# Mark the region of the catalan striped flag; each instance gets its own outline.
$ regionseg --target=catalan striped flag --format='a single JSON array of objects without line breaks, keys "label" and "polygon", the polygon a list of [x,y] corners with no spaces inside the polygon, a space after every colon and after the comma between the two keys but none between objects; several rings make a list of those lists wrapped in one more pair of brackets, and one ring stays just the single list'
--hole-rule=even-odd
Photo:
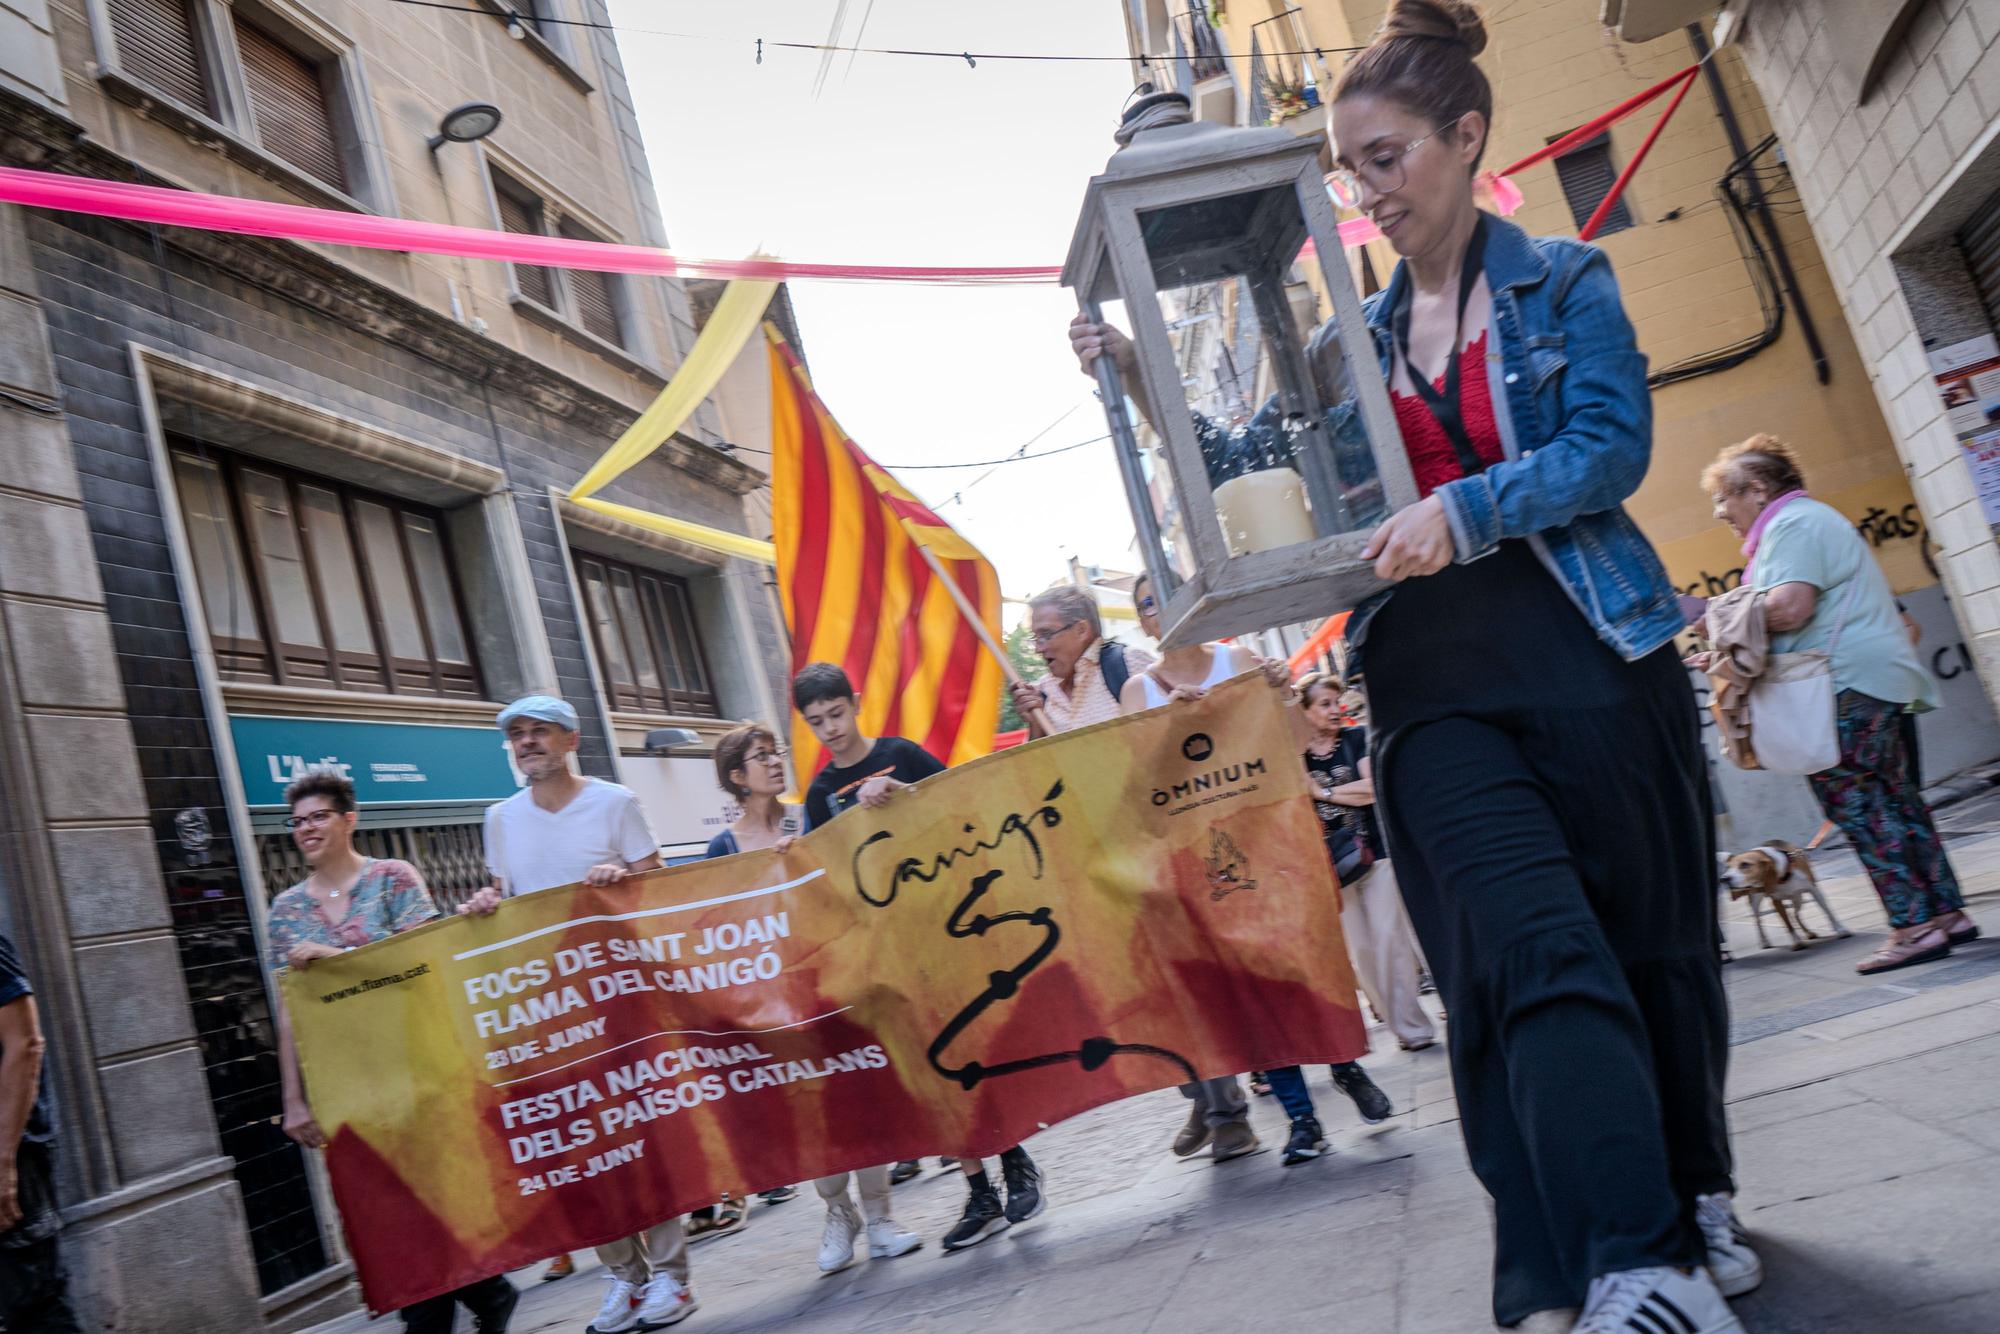
[{"label": "catalan striped flag", "polygon": [[[793,672],[814,661],[842,665],[861,696],[861,720],[866,734],[910,737],[949,765],[990,753],[998,722],[1001,670],[923,556],[926,547],[997,640],[1001,605],[997,576],[985,557],[861,450],[843,431],[813,388],[807,373],[775,327],[766,324],[771,373],[773,525],[781,599],[793,643]],[[808,729],[795,715],[792,732],[796,770],[802,780],[819,770],[826,757]]]}]

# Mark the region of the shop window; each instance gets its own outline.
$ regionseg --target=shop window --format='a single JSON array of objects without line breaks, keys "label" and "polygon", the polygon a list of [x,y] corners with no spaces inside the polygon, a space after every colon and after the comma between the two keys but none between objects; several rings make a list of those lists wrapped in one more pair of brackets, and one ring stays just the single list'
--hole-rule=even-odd
[{"label": "shop window", "polygon": [[173,466],[210,634],[221,672],[227,679],[393,693],[478,697],[481,689],[440,517],[432,511],[263,463],[174,441]]},{"label": "shop window", "polygon": [[[1576,227],[1581,229],[1595,213],[1615,184],[1617,172],[1612,160],[1608,133],[1602,133],[1554,159],[1554,165]],[[1597,234],[1598,238],[1633,227],[1634,221],[1622,196],[1612,207]]]},{"label": "shop window", "polygon": [[575,552],[576,566],[586,605],[586,614],[607,692],[617,709],[715,716],[718,710],[686,583],[678,578]]}]

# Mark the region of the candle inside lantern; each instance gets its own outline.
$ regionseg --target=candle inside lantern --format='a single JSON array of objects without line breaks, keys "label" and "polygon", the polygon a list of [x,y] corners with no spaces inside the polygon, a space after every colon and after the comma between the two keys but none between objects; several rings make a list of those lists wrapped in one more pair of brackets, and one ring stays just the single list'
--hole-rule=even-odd
[{"label": "candle inside lantern", "polygon": [[1316,536],[1307,504],[1304,484],[1299,473],[1289,466],[1276,466],[1243,473],[1216,486],[1212,495],[1227,547],[1232,555],[1242,555],[1312,541]]}]

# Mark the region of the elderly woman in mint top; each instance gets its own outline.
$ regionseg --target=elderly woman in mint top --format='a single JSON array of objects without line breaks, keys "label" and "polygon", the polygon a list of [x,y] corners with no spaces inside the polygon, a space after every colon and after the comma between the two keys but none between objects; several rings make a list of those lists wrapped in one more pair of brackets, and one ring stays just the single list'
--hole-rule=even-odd
[{"label": "elderly woman in mint top", "polygon": [[1892,932],[1887,944],[1856,966],[1865,975],[1933,961],[1981,934],[1965,910],[1963,897],[1921,791],[1911,758],[1906,716],[1936,708],[1935,683],[1917,658],[1887,580],[1864,540],[1838,511],[1809,497],[1797,460],[1777,437],[1763,433],[1723,450],[1701,477],[1719,518],[1744,539],[1745,583],[1765,591],[1765,618],[1774,652],[1831,649],[1841,755],[1837,766],[1810,776],[1809,782],[1823,810],[1847,834],[1888,912]]},{"label": "elderly woman in mint top", "polygon": [[[1476,207],[1474,183],[1494,114],[1492,89],[1475,59],[1487,45],[1484,19],[1467,0],[1392,0],[1380,33],[1348,63],[1330,105],[1336,197],[1369,215],[1402,259],[1363,311],[1422,499],[1381,523],[1364,550],[1391,588],[1355,610],[1348,627],[1351,661],[1369,682],[1378,809],[1408,910],[1452,1016],[1450,1059],[1470,1163],[1494,1199],[1496,1320],[1597,1334],[1636,1328],[1734,1334],[1741,1328],[1722,1297],[1758,1284],[1762,1268],[1737,1229],[1723,1099],[1728,1027],[1717,953],[1709,797],[1692,688],[1671,644],[1683,624],[1674,586],[1622,504],[1645,477],[1653,438],[1646,367],[1605,253],[1569,238],[1536,238]],[[1359,412],[1331,328],[1318,330],[1309,347],[1339,464],[1354,452]],[[1131,358],[1129,339],[1081,320],[1070,331],[1080,359]],[[1274,400],[1245,429],[1253,448],[1282,428]]]},{"label": "elderly woman in mint top", "polygon": [[[358,811],[352,782],[338,775],[315,772],[292,782],[286,793],[292,837],[311,871],[307,878],[277,894],[267,913],[268,966],[308,968],[315,962],[431,922],[439,915],[419,871],[405,861],[364,857],[352,847]],[[502,1334],[519,1296],[505,1276],[494,1276],[401,1310],[404,1327],[413,1334],[451,1334],[457,1305],[466,1306],[481,1334]],[[311,1112],[286,1008],[277,1004],[285,1132],[306,1148],[323,1148],[327,1142]]]}]

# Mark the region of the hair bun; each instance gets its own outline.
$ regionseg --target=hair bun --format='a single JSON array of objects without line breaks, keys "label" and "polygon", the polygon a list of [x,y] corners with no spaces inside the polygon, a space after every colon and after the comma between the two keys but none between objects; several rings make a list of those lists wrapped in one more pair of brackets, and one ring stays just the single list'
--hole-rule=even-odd
[{"label": "hair bun", "polygon": [[1452,41],[1464,47],[1469,56],[1476,57],[1486,49],[1488,39],[1485,20],[1478,6],[1469,0],[1393,0],[1379,31],[1379,38],[1418,37]]}]

